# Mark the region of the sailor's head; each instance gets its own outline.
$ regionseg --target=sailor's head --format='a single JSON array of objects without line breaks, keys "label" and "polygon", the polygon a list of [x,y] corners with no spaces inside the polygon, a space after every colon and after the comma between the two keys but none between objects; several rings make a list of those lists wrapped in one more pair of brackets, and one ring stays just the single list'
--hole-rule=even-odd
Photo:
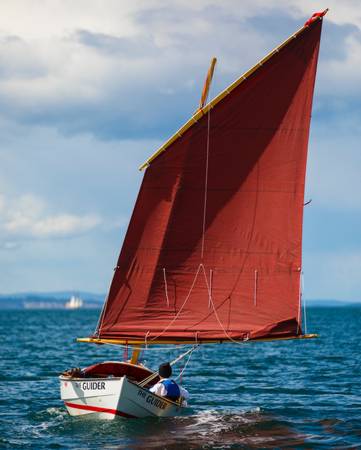
[{"label": "sailor's head", "polygon": [[171,366],[168,361],[167,363],[164,363],[160,364],[158,372],[160,377],[163,378],[169,378],[172,374],[172,370]]}]

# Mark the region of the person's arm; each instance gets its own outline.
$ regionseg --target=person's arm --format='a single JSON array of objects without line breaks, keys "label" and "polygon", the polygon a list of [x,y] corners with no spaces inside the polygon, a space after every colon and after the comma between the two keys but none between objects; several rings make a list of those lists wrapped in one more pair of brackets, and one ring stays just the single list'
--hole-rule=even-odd
[{"label": "person's arm", "polygon": [[149,389],[150,392],[160,396],[166,396],[166,390],[163,384],[159,382],[154,385],[154,386]]},{"label": "person's arm", "polygon": [[182,396],[184,399],[188,399],[189,397],[189,392],[185,389],[183,387],[179,386],[181,398]]}]

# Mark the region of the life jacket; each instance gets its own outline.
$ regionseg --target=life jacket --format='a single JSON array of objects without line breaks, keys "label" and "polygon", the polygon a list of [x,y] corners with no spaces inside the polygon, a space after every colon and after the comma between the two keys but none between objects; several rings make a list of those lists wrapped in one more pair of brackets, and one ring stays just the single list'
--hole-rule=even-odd
[{"label": "life jacket", "polygon": [[179,399],[180,395],[180,391],[179,387],[176,382],[170,379],[165,379],[161,381],[161,382],[165,388],[167,393],[165,397],[173,401],[177,401]]}]

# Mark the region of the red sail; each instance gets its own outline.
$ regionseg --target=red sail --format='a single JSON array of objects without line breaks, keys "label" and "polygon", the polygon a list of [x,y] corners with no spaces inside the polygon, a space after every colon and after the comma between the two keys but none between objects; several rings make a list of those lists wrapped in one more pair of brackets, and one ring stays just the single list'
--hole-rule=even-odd
[{"label": "red sail", "polygon": [[303,208],[306,161],[311,111],[322,21],[318,19],[306,27],[236,87],[153,161],[147,168],[121,252],[97,333],[100,338],[155,340],[217,340],[296,336],[301,334],[300,315],[300,286]]}]

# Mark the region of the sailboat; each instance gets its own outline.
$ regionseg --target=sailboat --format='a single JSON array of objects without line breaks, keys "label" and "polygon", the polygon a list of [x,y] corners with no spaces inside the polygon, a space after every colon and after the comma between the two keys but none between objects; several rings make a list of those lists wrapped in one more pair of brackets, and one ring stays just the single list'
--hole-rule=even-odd
[{"label": "sailboat", "polygon": [[80,297],[73,295],[72,295],[68,302],[65,303],[65,309],[78,309],[83,307],[83,301]]},{"label": "sailboat", "polygon": [[159,379],[158,373],[142,365],[138,360],[140,350],[154,345],[191,346],[172,363],[191,354],[200,344],[232,343],[242,345],[248,342],[313,338],[317,335],[303,333],[301,312],[302,232],[306,162],[312,104],[323,17],[326,11],[314,14],[300,29],[212,100],[206,103],[215,63],[214,59],[208,73],[199,108],[187,122],[140,167],[145,173],[104,306],[95,331],[90,337],[78,338],[79,342],[132,346],[133,352],[130,361],[106,361],[81,369],[72,369],[60,375],[61,397],[70,415],[93,415],[100,418],[163,416],[175,416],[182,412],[185,404],[152,394],[149,390]]}]

